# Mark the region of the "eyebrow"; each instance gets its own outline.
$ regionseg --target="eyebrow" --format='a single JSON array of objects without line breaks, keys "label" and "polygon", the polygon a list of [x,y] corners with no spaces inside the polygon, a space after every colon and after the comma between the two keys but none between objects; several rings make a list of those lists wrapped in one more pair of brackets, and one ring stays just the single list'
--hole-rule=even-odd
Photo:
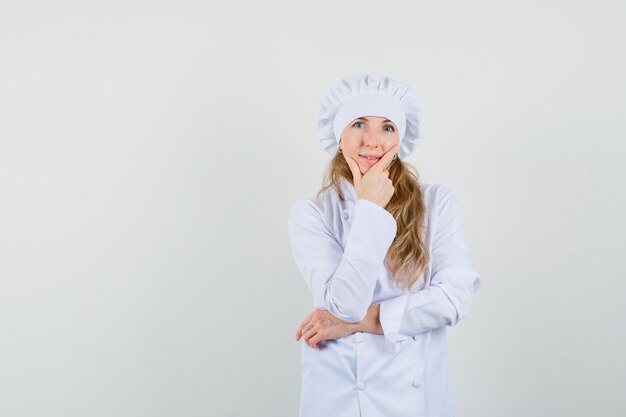
[{"label": "eyebrow", "polygon": [[[363,117],[360,117],[354,120],[363,120],[367,121],[367,119]],[[394,123],[392,121],[386,118],[387,119],[383,120],[383,123],[388,122]]]}]

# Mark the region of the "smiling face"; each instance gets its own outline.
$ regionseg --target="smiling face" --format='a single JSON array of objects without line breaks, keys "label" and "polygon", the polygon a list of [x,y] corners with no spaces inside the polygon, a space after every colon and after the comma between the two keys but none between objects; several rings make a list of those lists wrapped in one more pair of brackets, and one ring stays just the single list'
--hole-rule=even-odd
[{"label": "smiling face", "polygon": [[341,135],[339,146],[341,148],[344,158],[350,157],[358,163],[362,175],[365,174],[369,169],[373,165],[379,160],[382,155],[395,145],[399,144],[399,135],[395,124],[384,117],[370,116],[355,119],[348,124]]}]

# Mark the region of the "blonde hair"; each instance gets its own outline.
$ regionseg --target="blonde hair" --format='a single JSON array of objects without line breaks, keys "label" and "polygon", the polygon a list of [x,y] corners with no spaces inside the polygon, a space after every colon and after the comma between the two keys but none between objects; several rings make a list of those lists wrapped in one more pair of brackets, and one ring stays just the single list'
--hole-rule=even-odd
[{"label": "blonde hair", "polygon": [[[385,208],[392,214],[397,224],[397,230],[396,235],[387,253],[387,264],[398,287],[403,286],[411,289],[428,264],[430,255],[423,237],[427,226],[425,222],[426,214],[426,208],[422,191],[419,185],[419,175],[413,166],[396,158],[389,167],[389,175],[394,187],[394,194]],[[317,199],[327,188],[334,187],[341,200],[345,200],[340,185],[340,178],[344,178],[353,184],[353,176],[349,166],[341,153],[337,152],[329,164],[324,175],[323,186],[317,193]],[[428,284],[426,277],[422,286],[424,287]]]}]

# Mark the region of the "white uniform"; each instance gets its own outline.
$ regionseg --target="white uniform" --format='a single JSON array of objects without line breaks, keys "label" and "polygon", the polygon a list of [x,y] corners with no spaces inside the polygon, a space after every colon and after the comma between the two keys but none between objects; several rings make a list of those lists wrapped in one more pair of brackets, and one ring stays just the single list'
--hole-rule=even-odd
[{"label": "white uniform", "polygon": [[319,201],[313,198],[296,200],[289,214],[289,236],[295,261],[313,295],[313,307],[325,309],[343,321],[358,322],[364,318],[370,305],[380,303],[380,318],[384,335],[358,332],[336,339],[321,342],[319,351],[301,341],[302,379],[299,417],[447,417],[455,415],[448,365],[446,326],[453,326],[468,313],[474,293],[481,286],[481,276],[472,269],[469,253],[462,236],[461,212],[452,191],[442,185],[421,184],[427,208],[426,242],[431,259],[426,272],[430,271],[431,284],[422,290],[423,275],[410,291],[397,288],[388,268],[382,263],[397,231],[396,221],[388,211],[369,200],[358,199],[351,183],[341,178],[345,201],[340,200],[336,191],[331,187],[324,192]]}]

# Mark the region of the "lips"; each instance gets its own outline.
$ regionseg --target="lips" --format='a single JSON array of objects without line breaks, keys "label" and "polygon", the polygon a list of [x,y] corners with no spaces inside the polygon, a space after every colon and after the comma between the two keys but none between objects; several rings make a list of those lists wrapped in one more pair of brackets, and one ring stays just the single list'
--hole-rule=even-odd
[{"label": "lips", "polygon": [[373,165],[377,164],[381,157],[374,155],[360,155],[360,156],[364,162],[363,163],[368,167],[375,166]]},{"label": "lips", "polygon": [[361,155],[361,157],[370,161],[377,161],[381,158],[380,156],[372,155]]}]

